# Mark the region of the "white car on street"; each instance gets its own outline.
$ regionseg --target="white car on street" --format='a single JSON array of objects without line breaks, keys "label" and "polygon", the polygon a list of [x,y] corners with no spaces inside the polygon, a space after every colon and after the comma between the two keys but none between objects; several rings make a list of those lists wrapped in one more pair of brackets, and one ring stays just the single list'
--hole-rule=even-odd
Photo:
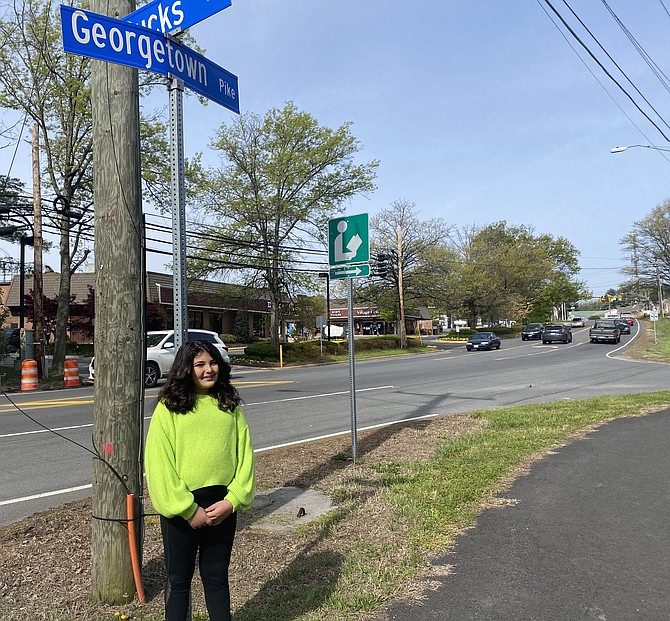
[{"label": "white car on street", "polygon": [[[173,330],[162,330],[147,332],[147,342],[145,372],[145,387],[149,388],[155,386],[159,380],[167,376],[174,361],[175,353]],[[201,340],[211,343],[220,351],[225,362],[230,362],[227,346],[220,338],[216,332],[199,329],[189,329],[187,337],[189,341]],[[94,383],[94,357],[89,366],[89,383]]]}]

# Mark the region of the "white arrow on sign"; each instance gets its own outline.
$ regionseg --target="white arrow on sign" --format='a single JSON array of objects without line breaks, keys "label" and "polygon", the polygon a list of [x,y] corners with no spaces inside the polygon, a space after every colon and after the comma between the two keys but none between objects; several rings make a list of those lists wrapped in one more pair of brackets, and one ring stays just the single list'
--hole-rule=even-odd
[{"label": "white arrow on sign", "polygon": [[231,6],[233,0],[154,0],[122,18],[123,21],[139,25],[159,32],[175,34],[192,26],[222,10]]},{"label": "white arrow on sign", "polygon": [[330,277],[335,279],[351,277],[354,278],[360,276],[367,276],[370,272],[370,268],[369,264],[361,264],[359,265],[354,265],[335,267],[330,267]]}]

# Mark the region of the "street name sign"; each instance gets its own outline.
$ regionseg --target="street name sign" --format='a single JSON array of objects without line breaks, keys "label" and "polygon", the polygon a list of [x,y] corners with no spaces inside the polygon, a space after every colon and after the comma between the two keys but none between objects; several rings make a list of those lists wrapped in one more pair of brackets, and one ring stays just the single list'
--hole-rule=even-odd
[{"label": "street name sign", "polygon": [[333,279],[354,278],[359,277],[368,276],[370,272],[370,265],[366,263],[367,264],[349,265],[331,267],[329,273],[330,278]]},{"label": "street name sign", "polygon": [[215,102],[239,114],[238,78],[196,52],[156,31],[106,16],[65,5],[60,5],[64,51],[67,52],[147,70],[181,79],[184,85]]},{"label": "street name sign", "polygon": [[365,263],[369,261],[369,236],[368,213],[349,216],[328,220],[329,232],[329,262],[330,266]]},{"label": "street name sign", "polygon": [[231,6],[232,0],[154,0],[122,18],[122,21],[128,22],[165,33],[174,33],[182,31]]}]

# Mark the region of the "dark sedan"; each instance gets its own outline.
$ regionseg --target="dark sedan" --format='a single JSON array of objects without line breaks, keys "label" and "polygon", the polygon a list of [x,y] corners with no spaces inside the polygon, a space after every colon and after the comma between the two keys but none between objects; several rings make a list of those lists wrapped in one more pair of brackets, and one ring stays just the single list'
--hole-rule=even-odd
[{"label": "dark sedan", "polygon": [[631,327],[627,320],[625,319],[615,319],[614,321],[617,327],[619,328],[620,334],[630,334],[631,332]]},{"label": "dark sedan", "polygon": [[562,342],[566,344],[572,342],[572,335],[571,328],[563,324],[552,324],[546,326],[542,334],[542,341],[544,345],[555,341]]},{"label": "dark sedan", "polygon": [[479,332],[471,337],[466,344],[467,351],[500,349],[501,345],[500,339],[492,332]]},{"label": "dark sedan", "polygon": [[522,340],[542,339],[542,333],[544,329],[544,325],[540,323],[532,323],[525,325],[521,332],[521,336]]}]

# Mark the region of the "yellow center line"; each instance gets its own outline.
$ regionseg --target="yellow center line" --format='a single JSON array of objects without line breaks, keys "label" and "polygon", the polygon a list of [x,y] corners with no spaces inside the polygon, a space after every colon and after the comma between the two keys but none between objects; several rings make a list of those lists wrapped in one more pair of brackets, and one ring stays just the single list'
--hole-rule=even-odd
[{"label": "yellow center line", "polygon": [[[17,402],[16,405],[10,404],[0,404],[0,413],[15,411],[17,406],[23,409],[28,409],[35,410],[69,406],[90,405],[94,403],[93,397],[83,397],[79,398],[68,398],[54,399],[39,401]],[[252,381],[234,382],[234,386],[242,388],[247,387],[258,387],[297,383],[295,381],[283,380],[276,381]],[[154,396],[152,395],[145,395],[146,398]],[[152,392],[156,393],[158,389]]]}]

